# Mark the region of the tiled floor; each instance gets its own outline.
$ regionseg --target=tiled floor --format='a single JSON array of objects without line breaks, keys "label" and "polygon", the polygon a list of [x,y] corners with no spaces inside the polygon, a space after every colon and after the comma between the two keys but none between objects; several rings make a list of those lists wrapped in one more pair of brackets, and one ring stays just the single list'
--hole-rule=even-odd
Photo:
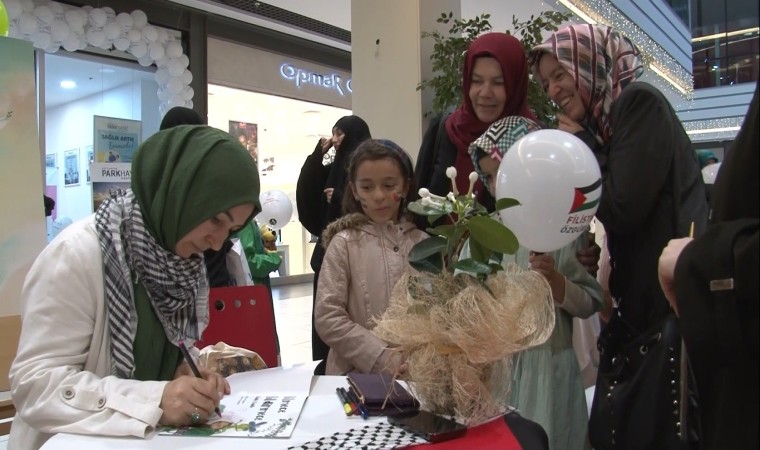
[{"label": "tiled floor", "polygon": [[280,345],[281,359],[282,366],[311,361],[311,330],[312,296],[313,285],[310,283],[273,287],[273,295],[275,316]]}]

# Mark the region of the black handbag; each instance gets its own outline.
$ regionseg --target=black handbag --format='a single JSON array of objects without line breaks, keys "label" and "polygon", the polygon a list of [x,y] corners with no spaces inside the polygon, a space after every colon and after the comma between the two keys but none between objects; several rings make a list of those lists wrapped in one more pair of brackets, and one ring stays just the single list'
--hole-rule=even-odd
[{"label": "black handbag", "polygon": [[600,359],[596,387],[589,424],[589,435],[592,446],[597,450],[612,449],[685,449],[697,439],[698,421],[694,383],[689,383],[688,425],[689,435],[685,440],[681,438],[681,367],[681,340],[677,318],[672,313],[654,327],[640,334],[625,321],[619,311],[615,309],[610,320],[599,336],[598,344]]}]

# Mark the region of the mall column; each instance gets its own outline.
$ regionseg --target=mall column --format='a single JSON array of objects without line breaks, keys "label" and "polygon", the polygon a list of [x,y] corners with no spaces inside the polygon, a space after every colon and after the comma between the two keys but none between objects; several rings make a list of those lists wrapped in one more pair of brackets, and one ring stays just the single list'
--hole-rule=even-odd
[{"label": "mall column", "polygon": [[433,44],[432,38],[421,39],[421,32],[436,30],[447,33],[449,27],[435,22],[444,13],[453,12],[455,18],[460,18],[460,0],[387,0],[380,2],[361,0],[351,0],[352,79],[352,111],[368,123],[373,137],[391,139],[407,150],[415,161],[427,123],[422,117],[432,104],[432,93],[423,93],[416,89],[422,79],[429,79],[432,75],[431,55]]}]

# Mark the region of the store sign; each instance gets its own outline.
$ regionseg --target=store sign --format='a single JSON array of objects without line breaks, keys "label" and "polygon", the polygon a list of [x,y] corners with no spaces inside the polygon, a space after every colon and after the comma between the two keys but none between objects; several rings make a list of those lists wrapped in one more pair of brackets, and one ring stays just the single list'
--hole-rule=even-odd
[{"label": "store sign", "polygon": [[334,73],[330,73],[324,74],[302,69],[288,63],[281,64],[279,71],[282,77],[287,80],[293,81],[299,89],[304,85],[309,85],[330,90],[336,90],[342,96],[352,93],[351,83],[351,79],[343,80],[340,74]]}]

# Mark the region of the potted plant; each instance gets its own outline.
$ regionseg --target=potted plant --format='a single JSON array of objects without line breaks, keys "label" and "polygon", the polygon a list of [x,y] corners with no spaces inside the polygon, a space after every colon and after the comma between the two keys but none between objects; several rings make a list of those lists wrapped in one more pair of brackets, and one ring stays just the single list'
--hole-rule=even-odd
[{"label": "potted plant", "polygon": [[[410,264],[418,270],[403,276],[394,289],[387,310],[378,320],[374,333],[403,353],[408,366],[407,380],[426,409],[441,414],[455,416],[467,423],[477,423],[504,412],[509,392],[509,356],[514,353],[544,343],[553,331],[555,310],[548,282],[540,274],[514,266],[504,268],[499,262],[503,254],[513,254],[518,248],[517,239],[511,231],[478,204],[471,192],[478,174],[471,172],[469,193],[458,193],[454,181],[457,172],[451,166],[446,172],[452,183],[452,191],[445,197],[434,196],[425,189],[420,190],[421,199],[411,203],[408,210],[427,217],[431,223],[443,216],[449,216],[451,222],[428,230],[433,236],[417,244],[410,253]],[[497,201],[497,211],[517,205],[514,199],[504,198]],[[459,259],[465,253],[470,256]]]}]

